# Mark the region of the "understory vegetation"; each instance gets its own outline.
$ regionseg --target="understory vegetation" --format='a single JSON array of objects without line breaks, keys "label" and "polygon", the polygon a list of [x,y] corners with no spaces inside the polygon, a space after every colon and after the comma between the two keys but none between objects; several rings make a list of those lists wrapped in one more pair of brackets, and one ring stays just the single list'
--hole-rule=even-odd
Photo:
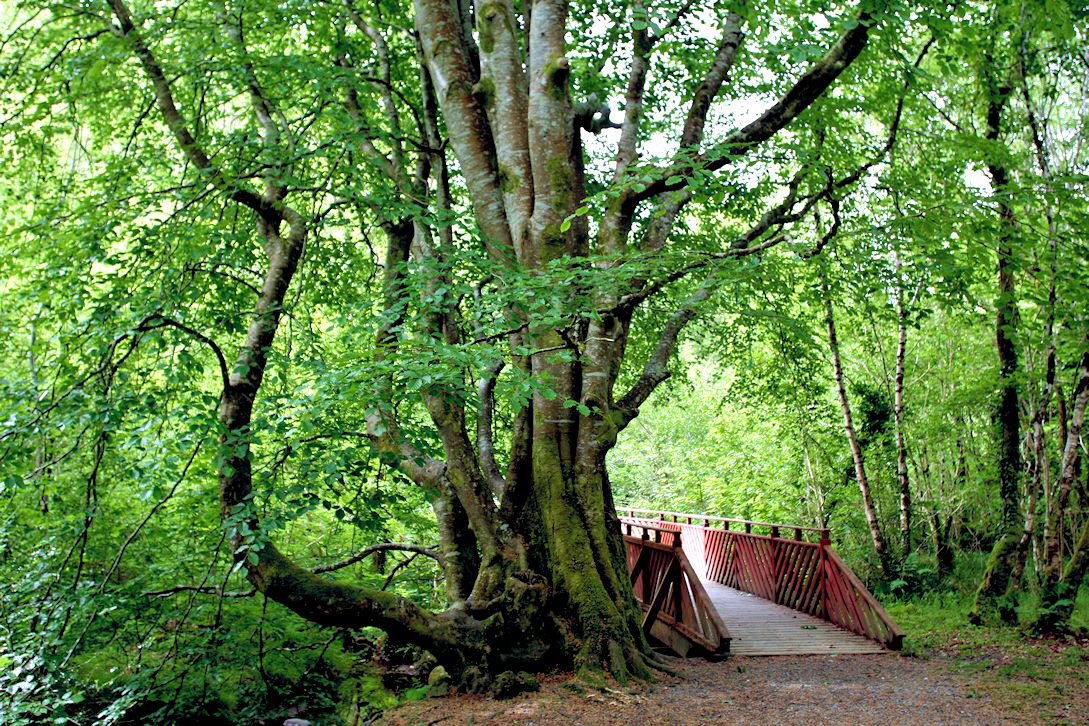
[{"label": "understory vegetation", "polygon": [[286,0],[13,0],[0,7],[0,491],[0,723],[256,724],[296,717],[322,724],[365,723],[399,703],[457,690],[503,697],[536,688],[541,674],[572,673],[591,687],[652,679],[664,665],[643,631],[615,511],[635,507],[818,527],[905,629],[908,657],[947,657],[1060,719],[1063,689],[1085,688],[1089,607],[1089,480],[1084,423],[1089,396],[1089,6],[1084,0],[840,1]]}]

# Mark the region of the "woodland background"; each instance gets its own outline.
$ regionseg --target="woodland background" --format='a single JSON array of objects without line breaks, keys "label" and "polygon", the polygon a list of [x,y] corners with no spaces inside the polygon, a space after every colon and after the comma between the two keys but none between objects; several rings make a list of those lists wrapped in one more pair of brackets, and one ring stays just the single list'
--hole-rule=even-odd
[{"label": "woodland background", "polygon": [[[438,450],[418,394],[442,386],[465,387],[464,371],[484,360],[459,346],[412,348],[390,363],[379,356],[385,242],[373,230],[374,208],[402,203],[346,144],[359,136],[393,147],[379,120],[362,133],[320,100],[343,97],[343,68],[315,50],[346,43],[365,73],[380,74],[371,43],[335,3],[137,3],[196,133],[241,179],[264,152],[247,105],[223,80],[237,71],[215,13],[241,18],[259,75],[285,105],[299,145],[286,181],[323,215],[288,305],[257,412],[260,535],[216,507],[218,366],[202,335],[229,349],[244,337],[262,257],[246,212],[226,202],[177,151],[105,3],[6,3],[0,11],[0,210],[0,296],[0,720],[7,722],[180,722],[190,718],[253,723],[297,710],[335,722],[426,695],[430,657],[375,630],[315,626],[254,591],[234,538],[257,544],[269,532],[299,563],[439,609],[447,597],[433,548],[439,534],[426,496],[368,436],[366,418],[381,401],[400,408],[402,433],[426,453]],[[1089,53],[1084,2],[883,3],[876,39],[835,87],[749,164],[726,175],[695,175],[673,255],[637,271],[650,278],[727,246],[741,220],[759,216],[796,162],[838,175],[860,168],[852,184],[831,190],[773,250],[727,261],[671,358],[675,374],[654,393],[607,458],[614,497],[622,505],[829,527],[835,547],[899,618],[965,632],[976,626],[1064,635],[1089,626],[1089,476],[1082,430],[1089,387],[1089,202],[1086,192]],[[717,17],[746,3],[723,2],[697,10],[671,2],[577,4],[569,37],[580,97],[610,106],[585,135],[587,168],[601,179],[623,95],[623,63],[633,32],[678,28],[653,61],[646,154],[672,155],[663,139],[686,78],[705,69]],[[736,83],[711,114],[712,136],[780,93],[782,79],[820,57],[833,35],[851,30],[850,6],[783,0],[753,12]],[[468,241],[449,256],[449,291],[410,280],[424,300],[410,315],[425,318],[429,296],[458,300],[468,321],[488,321],[501,302],[519,298],[542,321],[570,313],[555,291],[585,283],[580,274],[558,269],[490,294],[480,282],[491,274],[454,164],[452,206],[431,221]],[[413,57],[411,7],[382,0],[358,11],[394,40],[395,57]],[[649,352],[672,307],[694,289],[682,280],[641,312],[630,346]],[[543,384],[506,372],[498,381],[496,420],[506,426]],[[608,183],[592,186],[566,226],[600,214]],[[363,78],[364,112],[380,117],[381,83]],[[375,384],[390,366],[398,371],[396,393]],[[394,64],[394,77],[414,78],[415,66]],[[397,99],[406,116],[417,99]]]}]

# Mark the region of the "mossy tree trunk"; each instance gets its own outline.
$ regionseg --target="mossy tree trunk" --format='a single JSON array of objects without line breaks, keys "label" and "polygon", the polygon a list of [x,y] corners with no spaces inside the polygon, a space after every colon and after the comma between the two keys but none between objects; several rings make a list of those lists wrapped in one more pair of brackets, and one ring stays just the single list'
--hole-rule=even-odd
[{"label": "mossy tree trunk", "polygon": [[[1019,368],[1016,338],[1018,322],[1015,270],[1017,265],[1013,247],[1017,220],[1012,205],[1009,173],[998,148],[993,148],[987,167],[998,200],[997,261],[998,293],[996,303],[995,333],[1000,376],[1000,387],[994,415],[998,454],[997,468],[1001,509],[1000,532],[987,563],[970,616],[975,622],[984,619],[990,611],[997,610],[1004,621],[1015,618],[1012,597],[1019,584],[1011,578],[1016,566],[1021,536],[1020,511],[1020,485],[1022,471],[1018,373]],[[983,72],[983,83],[988,103],[985,138],[995,144],[1001,139],[1003,114],[1012,89],[1009,84],[994,78],[993,62]]]},{"label": "mossy tree trunk", "polygon": [[[123,0],[109,0],[122,37],[138,60],[179,153],[216,189],[253,213],[256,238],[266,251],[266,271],[245,342],[233,361],[210,340],[222,372],[219,501],[237,559],[260,592],[316,623],[344,627],[375,626],[432,652],[466,689],[484,690],[503,672],[569,666],[588,676],[607,671],[620,679],[648,674],[649,653],[626,571],[625,554],[605,464],[606,454],[652,392],[664,381],[683,330],[719,285],[715,262],[756,254],[784,240],[784,229],[861,177],[872,161],[843,180],[808,180],[804,164],[778,202],[727,250],[656,277],[570,290],[572,321],[540,325],[516,304],[506,311],[505,353],[486,339],[492,359],[482,366],[465,365],[463,378],[474,380],[476,398],[460,399],[447,390],[426,388],[420,396],[441,447],[441,455],[424,455],[402,435],[393,373],[375,383],[382,404],[368,414],[366,435],[378,451],[427,493],[436,514],[448,600],[445,611],[429,611],[403,597],[325,578],[300,567],[260,534],[253,484],[253,415],[283,312],[315,218],[292,206],[289,164],[268,163],[260,190],[222,173],[196,139],[152,48]],[[473,331],[456,304],[440,305],[455,244],[451,225],[431,222],[457,210],[450,167],[456,160],[462,193],[492,265],[493,291],[505,275],[542,274],[563,264],[577,270],[593,250],[603,273],[622,264],[627,254],[653,260],[667,251],[674,224],[692,197],[687,180],[727,166],[777,134],[825,92],[865,48],[873,21],[862,3],[844,34],[759,117],[705,149],[706,115],[732,69],[743,35],[743,15],[731,11],[722,18],[718,45],[693,79],[676,158],[661,168],[635,170],[641,141],[651,133],[641,126],[651,54],[659,40],[640,16],[633,25],[629,76],[612,177],[615,193],[592,231],[580,208],[587,198],[581,134],[612,125],[607,113],[572,102],[567,4],[558,0],[531,0],[516,8],[512,0],[486,0],[475,7],[449,0],[414,0],[417,62],[415,127],[401,118],[405,74],[392,72],[406,50],[386,40],[394,30],[347,1],[338,19],[340,35],[364,38],[373,54],[363,75],[346,52],[335,59],[345,72],[343,110],[356,127],[347,150],[380,172],[397,204],[372,204],[387,243],[383,322],[374,343],[377,363],[404,356],[402,333],[408,308],[426,310],[418,335],[436,346],[469,347]],[[668,285],[695,273],[708,277],[665,318],[647,355],[627,365],[636,371],[627,390],[616,390],[637,309]],[[292,130],[247,59],[242,34],[230,22],[225,32],[242,60],[245,84],[269,159],[278,159]],[[529,401],[511,407],[511,430],[496,436],[496,380],[504,368],[538,383]],[[358,88],[377,94],[388,132],[378,135]],[[415,288],[404,279],[408,263],[434,272]],[[510,442],[504,456],[497,455],[497,441]]]},{"label": "mossy tree trunk", "polygon": [[1068,628],[1078,590],[1089,567],[1089,524],[1083,525],[1080,533],[1075,534],[1075,541],[1069,558],[1064,559],[1062,551],[1062,531],[1075,482],[1079,475],[1081,456],[1080,445],[1089,395],[1089,349],[1082,356],[1069,419],[1065,428],[1066,432],[1058,478],[1049,518],[1048,535],[1045,541],[1040,605],[1031,625],[1037,631],[1063,630]]}]

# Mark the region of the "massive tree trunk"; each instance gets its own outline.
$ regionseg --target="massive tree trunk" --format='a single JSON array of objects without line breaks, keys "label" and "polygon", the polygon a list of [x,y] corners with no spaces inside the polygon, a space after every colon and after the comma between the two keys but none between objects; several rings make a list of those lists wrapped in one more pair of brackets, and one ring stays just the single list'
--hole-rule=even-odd
[{"label": "massive tree trunk", "polygon": [[[260,192],[222,172],[196,140],[155,55],[123,0],[109,0],[121,32],[141,65],[178,149],[220,193],[251,211],[268,262],[247,337],[233,364],[213,342],[222,375],[219,487],[221,509],[238,561],[260,592],[316,623],[346,627],[379,626],[401,641],[430,650],[466,689],[483,690],[502,672],[567,667],[589,676],[606,670],[618,678],[647,675],[650,656],[626,570],[626,557],[605,465],[606,454],[657,386],[667,379],[680,334],[718,284],[713,264],[766,250],[784,239],[783,230],[829,196],[824,182],[805,187],[803,164],[783,201],[770,209],[728,249],[654,279],[563,289],[573,303],[569,324],[538,324],[516,303],[506,310],[504,334],[483,336],[490,361],[461,370],[477,398],[458,399],[459,391],[425,389],[420,397],[441,445],[442,459],[421,454],[400,431],[393,373],[375,382],[382,405],[368,415],[367,434],[374,447],[428,494],[436,514],[449,608],[433,613],[402,597],[324,578],[297,565],[262,534],[254,503],[253,416],[280,322],[313,219],[289,204],[293,192],[285,169],[269,164]],[[862,9],[848,31],[764,113],[711,148],[702,148],[708,111],[731,71],[742,37],[742,15],[725,15],[717,48],[694,83],[680,138],[681,151],[663,168],[635,172],[650,54],[658,40],[643,22],[633,23],[631,68],[614,170],[615,193],[597,224],[596,240],[578,210],[586,196],[580,134],[611,123],[583,112],[571,101],[571,63],[566,56],[567,4],[558,0],[532,0],[517,10],[510,0],[479,3],[474,20],[468,3],[414,0],[419,59],[420,141],[405,145],[391,47],[361,11],[346,2],[341,36],[353,26],[371,44],[377,76],[359,75],[379,97],[390,129],[380,137],[367,122],[351,76],[345,81],[344,110],[357,125],[352,152],[381,172],[400,202],[369,209],[388,239],[383,321],[375,342],[375,361],[396,360],[409,307],[425,312],[415,334],[437,346],[469,346],[458,305],[443,304],[448,256],[455,252],[451,225],[428,226],[431,213],[454,214],[446,152],[455,158],[479,235],[494,271],[477,289],[504,275],[539,275],[580,266],[593,248],[605,273],[629,250],[650,259],[665,250],[675,221],[691,197],[687,179],[723,168],[776,134],[819,98],[864,48],[873,19]],[[699,271],[709,275],[669,316],[628,391],[615,391],[635,311],[669,283]],[[498,462],[494,425],[496,379],[504,368],[537,382],[529,399],[513,406],[505,473]],[[270,159],[291,131],[251,65],[244,65],[245,85]],[[435,272],[414,288],[401,277],[408,261]],[[240,58],[247,58],[242,33],[228,30]],[[350,53],[335,59],[341,69],[355,70]],[[652,205],[649,222],[637,224],[639,207]],[[861,171],[838,185],[857,182]]]}]

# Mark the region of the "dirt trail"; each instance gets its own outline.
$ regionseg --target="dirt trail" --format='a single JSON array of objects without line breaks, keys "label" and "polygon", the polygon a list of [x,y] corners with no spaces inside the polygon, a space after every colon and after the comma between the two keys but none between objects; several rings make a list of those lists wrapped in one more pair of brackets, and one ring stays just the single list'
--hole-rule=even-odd
[{"label": "dirt trail", "polygon": [[970,678],[953,674],[941,660],[926,660],[889,655],[870,656],[734,657],[716,664],[701,660],[671,661],[679,676],[660,678],[653,684],[601,692],[582,690],[563,677],[547,678],[539,692],[504,701],[462,695],[411,703],[385,716],[384,725],[437,724],[456,726],[463,724],[685,724],[710,723],[779,724],[981,724],[1055,722],[1055,716],[1015,714],[1001,707]]}]

